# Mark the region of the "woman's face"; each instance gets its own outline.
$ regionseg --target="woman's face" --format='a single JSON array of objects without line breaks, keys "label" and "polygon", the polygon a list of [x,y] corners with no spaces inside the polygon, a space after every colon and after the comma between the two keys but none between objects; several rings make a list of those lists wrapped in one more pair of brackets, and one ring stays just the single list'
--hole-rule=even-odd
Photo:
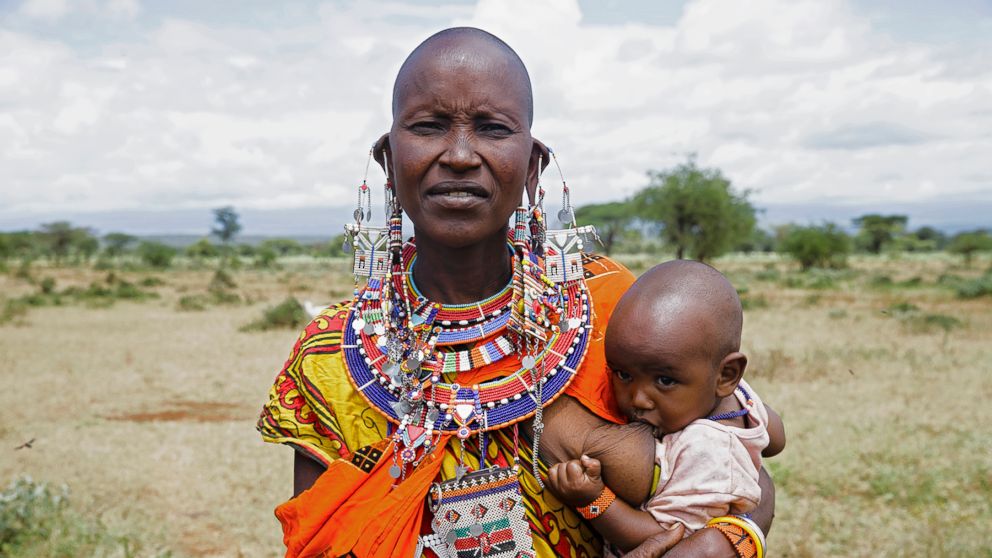
[{"label": "woman's face", "polygon": [[502,233],[515,208],[520,205],[526,180],[537,164],[535,143],[529,131],[529,97],[519,72],[507,64],[502,53],[487,54],[484,49],[475,56],[453,55],[421,56],[401,79],[387,149],[391,175],[401,205],[415,226],[418,242],[428,241],[454,248],[470,246]]}]

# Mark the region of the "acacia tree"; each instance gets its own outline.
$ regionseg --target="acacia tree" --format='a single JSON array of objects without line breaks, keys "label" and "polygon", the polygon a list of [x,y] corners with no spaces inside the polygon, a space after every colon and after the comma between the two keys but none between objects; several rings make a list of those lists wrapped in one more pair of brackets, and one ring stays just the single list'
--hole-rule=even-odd
[{"label": "acacia tree", "polygon": [[976,252],[992,250],[992,236],[986,230],[974,230],[976,231],[963,232],[958,234],[953,237],[947,247],[950,252],[962,255],[966,264],[970,265]]},{"label": "acacia tree", "polygon": [[125,233],[117,232],[114,232],[104,235],[103,240],[105,245],[104,250],[105,255],[111,259],[115,259],[121,256],[137,241],[137,237]]},{"label": "acacia tree", "polygon": [[675,247],[677,258],[681,259],[688,254],[700,261],[709,260],[726,252],[737,241],[750,235],[756,223],[754,208],[748,200],[749,192],[735,193],[730,182],[718,169],[697,167],[694,156],[685,162],[667,171],[649,171],[650,184],[634,196],[632,203],[641,219],[659,225],[664,240]]},{"label": "acacia tree", "polygon": [[242,227],[239,221],[239,217],[233,206],[227,206],[213,209],[215,223],[215,227],[210,231],[213,235],[217,236],[224,246],[225,259],[231,258],[231,243]]},{"label": "acacia tree", "polygon": [[40,236],[48,253],[48,257],[57,265],[61,265],[71,254],[78,260],[88,260],[96,251],[100,244],[89,228],[73,227],[68,221],[58,221],[41,225]]},{"label": "acacia tree", "polygon": [[593,204],[582,206],[575,211],[576,219],[584,224],[590,224],[594,225],[603,244],[604,254],[610,255],[617,242],[633,219],[635,215],[630,203],[625,201],[619,201],[599,204]]},{"label": "acacia tree", "polygon": [[893,215],[867,214],[853,219],[853,224],[861,229],[858,236],[859,244],[863,246],[868,252],[876,254],[880,253],[885,245],[893,241],[896,237],[904,232],[909,218],[905,215]]}]

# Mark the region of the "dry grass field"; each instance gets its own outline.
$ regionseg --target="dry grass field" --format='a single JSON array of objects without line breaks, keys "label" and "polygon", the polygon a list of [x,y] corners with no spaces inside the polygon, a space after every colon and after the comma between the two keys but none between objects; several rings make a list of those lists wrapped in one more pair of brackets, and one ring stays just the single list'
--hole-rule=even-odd
[{"label": "dry grass field", "polygon": [[[202,311],[180,310],[179,299],[207,292],[212,270],[116,271],[116,277],[158,294],[156,298],[100,304],[73,299],[56,306],[38,303],[0,325],[0,490],[19,476],[70,488],[70,507],[64,514],[86,537],[64,543],[67,555],[172,556],[280,556],[281,534],[271,509],[290,493],[292,451],[261,444],[253,424],[270,384],[297,334],[290,329],[245,333],[238,329],[287,296],[326,303],[346,296],[351,287],[342,262],[289,261],[278,270],[243,270],[232,273],[241,303],[207,304]],[[771,256],[729,257],[716,261],[743,293],[746,305],[745,350],[750,356],[748,379],[785,418],[789,437],[787,451],[768,462],[777,486],[777,520],[769,538],[772,556],[992,556],[992,322],[992,297],[959,300],[946,283],[978,276],[990,265],[987,259],[966,268],[948,256],[854,259],[849,270],[800,274],[792,263]],[[54,291],[106,281],[107,270],[36,267],[33,284],[11,272],[0,275],[0,303],[36,292],[41,278],[54,277]],[[15,556],[58,555],[56,544],[29,545],[7,550]],[[651,263],[644,256],[623,259],[637,272]]]}]

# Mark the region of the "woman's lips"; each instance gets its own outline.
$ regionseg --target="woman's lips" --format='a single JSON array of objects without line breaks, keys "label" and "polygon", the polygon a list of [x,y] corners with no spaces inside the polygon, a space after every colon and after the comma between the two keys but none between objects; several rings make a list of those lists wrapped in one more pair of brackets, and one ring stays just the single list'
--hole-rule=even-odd
[{"label": "woman's lips", "polygon": [[484,203],[489,197],[489,192],[479,184],[468,182],[452,182],[437,183],[426,191],[427,200],[431,203],[445,209],[456,210],[462,210],[471,209]]}]

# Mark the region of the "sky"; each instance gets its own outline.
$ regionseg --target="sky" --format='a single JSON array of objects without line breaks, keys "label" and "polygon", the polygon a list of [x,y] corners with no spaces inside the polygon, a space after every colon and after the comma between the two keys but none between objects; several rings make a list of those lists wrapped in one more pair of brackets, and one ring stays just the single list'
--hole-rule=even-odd
[{"label": "sky", "polygon": [[[354,206],[370,143],[389,128],[391,83],[406,54],[432,32],[454,25],[472,25],[496,33],[518,51],[531,73],[535,94],[534,134],[557,151],[577,205],[622,199],[647,185],[646,170],[670,168],[695,153],[699,165],[718,168],[761,209],[763,222],[845,220],[868,211],[907,213],[915,226],[930,224],[953,230],[992,224],[992,4],[989,0],[781,0],[595,1],[561,0],[389,1],[0,0],[0,230],[32,227],[62,218],[106,232],[195,233],[209,229],[212,208],[231,204],[243,214],[246,234],[336,234]],[[552,169],[543,178],[553,199],[557,177]],[[382,172],[374,171],[369,180],[381,196]]]}]

